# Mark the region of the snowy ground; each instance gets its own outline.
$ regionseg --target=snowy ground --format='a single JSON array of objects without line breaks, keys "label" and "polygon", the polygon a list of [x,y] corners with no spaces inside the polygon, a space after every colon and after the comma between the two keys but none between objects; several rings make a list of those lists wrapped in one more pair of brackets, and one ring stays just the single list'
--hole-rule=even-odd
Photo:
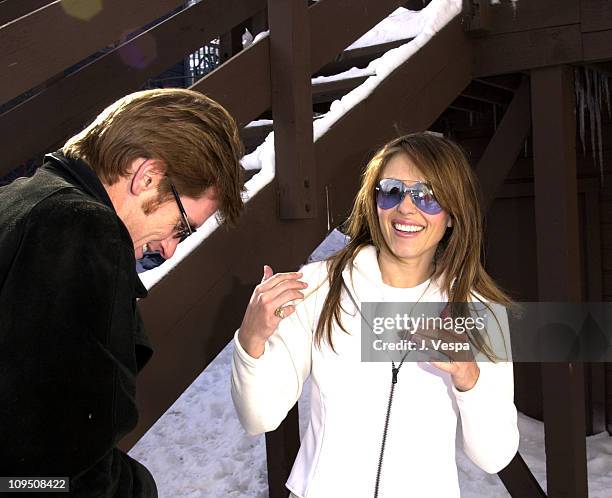
[{"label": "snowy ground", "polygon": [[[265,440],[263,436],[249,437],[240,426],[231,401],[230,384],[232,344],[229,344],[130,452],[131,456],[144,463],[155,477],[161,498],[267,498],[267,477],[265,453]],[[612,498],[612,438],[605,433],[587,438],[589,498]],[[497,476],[487,474],[472,464],[458,446],[457,461],[462,498],[505,498],[510,496]],[[521,435],[520,452],[542,487],[546,490],[543,424],[520,413],[519,426]],[[305,386],[304,395],[300,401],[300,424],[303,431],[306,421],[303,415],[308,413],[308,396],[309,388]]]}]

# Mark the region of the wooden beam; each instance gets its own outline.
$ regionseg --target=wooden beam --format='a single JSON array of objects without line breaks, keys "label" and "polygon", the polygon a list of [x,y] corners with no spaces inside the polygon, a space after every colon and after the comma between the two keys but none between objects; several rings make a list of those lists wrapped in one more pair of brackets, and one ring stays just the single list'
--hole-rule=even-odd
[{"label": "wooden beam", "polygon": [[491,9],[490,2],[486,0],[468,0],[463,2],[464,6],[463,12],[465,21],[464,23],[466,31],[470,34],[486,33],[491,27]]},{"label": "wooden beam", "polygon": [[4,0],[0,2],[0,27],[6,24],[32,12],[50,3],[55,0]]},{"label": "wooden beam", "polygon": [[481,83],[487,86],[514,93],[518,88],[522,82],[523,78],[523,75],[519,73],[509,74],[475,78],[475,82]]},{"label": "wooden beam", "polygon": [[315,218],[317,209],[313,193],[316,187],[313,145],[312,116],[312,108],[310,40],[307,5],[305,0],[268,0],[268,10],[270,29],[270,64],[272,95],[273,127],[275,135],[276,173],[279,191],[279,212],[282,219]]},{"label": "wooden beam", "polygon": [[530,104],[530,91],[528,78],[525,77],[503,117],[495,133],[484,152],[476,168],[476,172],[481,186],[483,214],[488,211],[497,191],[502,184],[505,177],[511,169],[522,150],[531,125]]},{"label": "wooden beam", "polygon": [[[327,213],[320,208],[316,218],[287,222],[277,218],[276,184],[272,182],[261,190],[248,204],[248,208],[234,231],[218,230],[211,235],[150,291],[149,297],[139,303],[150,336],[156,352],[138,379],[139,410],[140,414],[138,426],[123,442],[123,447],[129,447],[156,421],[229,341],[239,325],[253,288],[261,278],[261,267],[265,262],[278,272],[297,268],[317,246],[327,232]],[[375,148],[401,131],[427,129],[471,79],[471,47],[458,20],[446,27],[405,64],[389,75],[379,89],[355,107],[315,143],[318,204],[325,205],[325,186],[329,186],[334,212],[344,214],[351,209],[360,171]],[[249,241],[249,258],[244,257],[244,240]],[[381,126],[369,126],[373,119]]]},{"label": "wooden beam", "polygon": [[[135,0],[128,2],[121,0],[107,0],[103,2],[55,2],[30,14],[0,28],[0,65],[3,69],[0,73],[0,103],[4,103],[32,88],[107,46],[118,42],[130,32],[160,18],[183,4],[183,0]],[[144,59],[126,60],[127,69],[131,66],[136,67],[147,61]],[[152,54],[145,54],[151,58],[156,56]]]},{"label": "wooden beam", "polygon": [[[532,71],[531,86],[534,162],[535,206],[537,234],[538,288],[540,301],[564,302],[580,302],[580,261],[579,256],[576,166],[576,132],[573,70],[568,67],[551,67]],[[547,477],[547,489],[549,497],[586,498],[588,494],[586,464],[584,378],[583,365],[578,363],[543,363],[542,369]]]},{"label": "wooden beam", "polygon": [[[313,37],[314,42],[311,48],[311,68],[315,71],[320,68],[341,52],[349,45],[387,16],[403,3],[398,0],[378,0],[356,8],[354,0],[321,0],[309,8],[310,14],[310,33],[325,33],[324,37]],[[342,29],[337,28],[342,25]]]},{"label": "wooden beam", "polygon": [[494,105],[487,102],[483,102],[482,100],[474,99],[466,97],[462,94],[458,96],[454,100],[450,105],[449,108],[459,110],[467,113],[485,115],[494,113],[493,112]]},{"label": "wooden beam", "polygon": [[[34,156],[56,149],[69,137],[109,104],[121,96],[141,88],[148,79],[159,74],[187,54],[193,52],[202,46],[203,41],[211,39],[264,8],[267,0],[206,0],[181,11],[160,24],[108,53],[96,61],[62,79],[35,96],[0,116],[0,134],[3,140],[3,154],[0,163],[0,177]],[[148,66],[126,68],[125,54],[144,52],[152,46],[157,47],[156,56]],[[245,67],[256,75],[262,70],[269,79],[269,69],[259,67],[259,62],[255,61],[254,65]],[[249,112],[252,99],[242,99],[242,110]],[[113,75],[112,84],[108,84],[108,74]],[[220,93],[226,90],[227,85],[220,85]],[[260,58],[264,60],[268,53],[264,51]],[[258,88],[254,87],[251,93],[255,93]],[[269,103],[269,86],[267,97]]]},{"label": "wooden beam", "polygon": [[475,63],[474,72],[476,77],[488,76],[521,71],[528,69],[576,62],[582,60],[582,35],[578,24],[483,37],[474,40],[476,54],[474,59]]},{"label": "wooden beam", "polygon": [[279,428],[274,431],[265,434],[269,493],[269,498],[287,498],[289,494],[285,485],[291,471],[300,446],[298,407],[297,403],[290,411],[284,421]]},{"label": "wooden beam", "polygon": [[223,33],[220,37],[219,42],[219,56],[221,62],[225,62],[243,49],[242,40],[242,35],[246,25],[242,23],[227,32]]},{"label": "wooden beam", "polygon": [[581,28],[583,32],[599,31],[612,29],[612,3],[607,0],[580,0],[580,16]]},{"label": "wooden beam", "polygon": [[[107,105],[120,96],[140,88],[147,79],[158,74],[185,55],[200,47],[203,40],[209,40],[265,7],[265,0],[206,0],[179,12],[169,19],[35,96],[0,117],[0,133],[4,142],[0,176],[31,158],[56,148]],[[222,103],[243,126],[270,108],[269,39],[266,37],[196,83],[192,88],[208,95]],[[393,0],[379,0],[373,9],[354,8],[349,0],[322,0],[309,8],[311,30],[315,32],[333,33],[332,43],[327,43],[327,38],[317,37],[311,40],[312,69],[313,73],[396,7]],[[157,58],[147,67],[126,69],[123,52],[141,51],[152,45],[157,47]],[[346,12],[351,12],[353,26],[346,25]],[[108,84],[107,74],[113,74],[113,85]],[[39,119],[40,115],[47,116],[44,120]],[[341,24],[345,29],[335,29]]]},{"label": "wooden beam", "polygon": [[583,43],[583,59],[579,62],[590,62],[603,61],[612,59],[612,29],[607,29],[609,30],[602,31],[583,33],[582,37]]},{"label": "wooden beam", "polygon": [[533,475],[518,451],[508,466],[498,473],[500,479],[512,497],[519,498],[546,498],[546,494],[542,489],[537,480]]},{"label": "wooden beam", "polygon": [[481,82],[475,80],[471,82],[469,86],[462,92],[461,96],[468,98],[491,104],[495,104],[506,107],[512,99],[514,91],[511,93],[507,91],[501,91]]},{"label": "wooden beam", "polygon": [[521,2],[517,3],[509,1],[504,1],[491,5],[490,22],[490,29],[489,34],[497,34],[517,32],[581,23],[579,2],[575,0],[539,0],[537,1]]},{"label": "wooden beam", "polygon": [[338,74],[354,67],[365,67],[373,60],[378,58],[391,49],[396,48],[410,41],[411,38],[404,39],[380,44],[345,50],[341,53],[332,61],[323,66],[320,70],[316,71],[316,75],[321,75],[325,76]]},{"label": "wooden beam", "polygon": [[[603,297],[602,280],[601,232],[599,191],[591,191],[584,194],[584,218],[586,222],[585,231],[585,256],[587,288],[587,300],[593,302],[601,302]],[[585,382],[586,422],[587,434],[596,434],[606,430],[607,411],[606,406],[606,392],[605,363],[586,363],[585,368]]]},{"label": "wooden beam", "polygon": [[364,82],[369,76],[359,76],[350,78],[329,81],[312,85],[312,101],[314,104],[323,103],[329,103],[341,97]]}]

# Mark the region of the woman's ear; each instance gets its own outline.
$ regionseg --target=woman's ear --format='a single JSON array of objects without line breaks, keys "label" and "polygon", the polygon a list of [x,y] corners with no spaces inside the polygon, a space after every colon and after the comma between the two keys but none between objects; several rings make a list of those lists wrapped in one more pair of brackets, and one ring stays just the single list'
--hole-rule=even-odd
[{"label": "woman's ear", "polygon": [[447,228],[449,228],[453,226],[453,223],[452,218],[449,214],[447,224]]}]

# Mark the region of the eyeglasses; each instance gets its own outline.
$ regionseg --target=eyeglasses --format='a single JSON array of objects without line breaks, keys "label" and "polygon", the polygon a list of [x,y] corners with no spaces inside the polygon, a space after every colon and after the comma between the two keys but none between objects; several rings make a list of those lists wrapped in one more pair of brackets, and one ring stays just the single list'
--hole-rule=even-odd
[{"label": "eyeglasses", "polygon": [[418,181],[410,185],[404,184],[401,180],[390,178],[385,178],[380,181],[376,188],[376,201],[379,208],[386,210],[394,207],[400,204],[409,193],[414,204],[420,211],[431,215],[440,213],[442,208],[434,196],[431,186],[424,182]]},{"label": "eyeglasses", "polygon": [[172,183],[171,185],[171,189],[178,207],[182,220],[182,226],[178,228],[174,238],[178,238],[180,242],[184,241],[187,237],[196,232],[196,228],[192,227],[188,220],[187,215],[179,196],[175,187]]}]

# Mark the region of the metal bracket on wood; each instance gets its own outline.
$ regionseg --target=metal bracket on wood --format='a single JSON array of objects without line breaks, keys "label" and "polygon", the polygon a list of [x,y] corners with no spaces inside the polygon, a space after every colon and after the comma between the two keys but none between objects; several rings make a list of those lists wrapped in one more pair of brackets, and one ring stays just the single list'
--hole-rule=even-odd
[{"label": "metal bracket on wood", "polygon": [[270,28],[270,61],[273,121],[276,162],[276,176],[278,183],[280,207],[279,211],[281,219],[303,219],[316,217],[317,213],[315,198],[315,166],[312,125],[312,91],[311,84],[309,15],[306,0],[268,0],[268,12]]}]

